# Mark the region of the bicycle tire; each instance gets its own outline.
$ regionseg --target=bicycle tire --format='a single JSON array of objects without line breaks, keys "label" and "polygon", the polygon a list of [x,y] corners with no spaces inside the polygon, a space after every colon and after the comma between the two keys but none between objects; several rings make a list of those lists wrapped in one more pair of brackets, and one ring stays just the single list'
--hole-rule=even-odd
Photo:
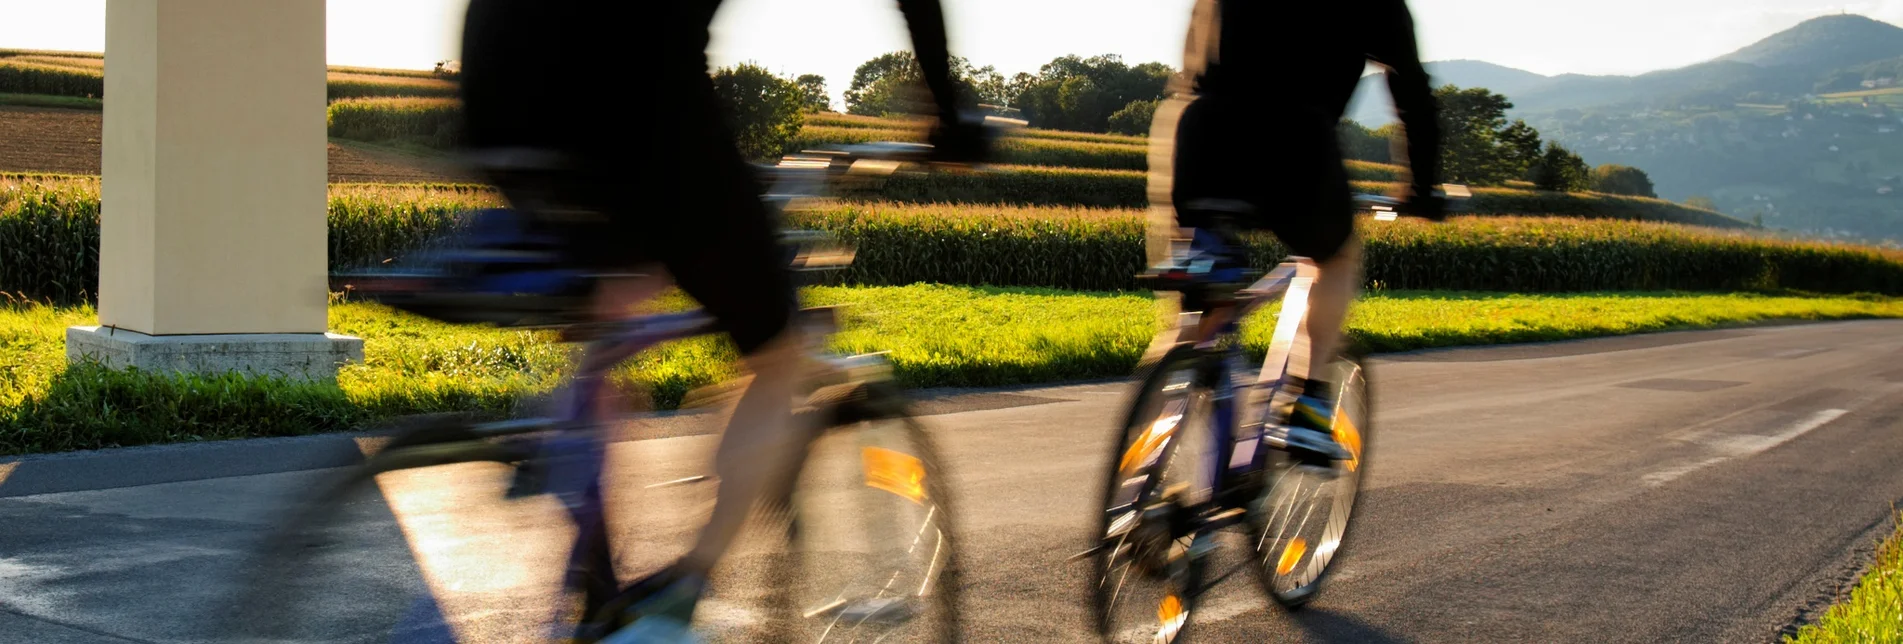
[{"label": "bicycle tire", "polygon": [[[1205,359],[1196,348],[1185,344],[1172,348],[1150,366],[1128,407],[1113,450],[1108,454],[1106,479],[1100,496],[1100,516],[1091,539],[1089,589],[1091,630],[1106,641],[1115,641],[1123,632],[1114,622],[1120,601],[1142,554],[1156,554],[1159,544],[1167,545],[1169,552],[1160,566],[1154,563],[1136,571],[1138,580],[1163,569],[1161,599],[1141,601],[1143,605],[1155,604],[1155,625],[1130,629],[1148,633],[1141,641],[1186,642],[1202,582],[1204,564],[1177,551],[1177,546],[1201,547],[1197,541],[1210,539],[1213,535],[1193,534],[1186,545],[1179,536],[1162,543],[1148,538],[1145,543],[1133,542],[1132,534],[1157,528],[1145,525],[1138,513],[1163,499],[1164,481],[1184,427],[1189,427],[1195,390],[1206,390],[1197,371]],[[1137,445],[1170,409],[1175,393],[1165,390],[1183,383],[1181,418],[1165,439],[1138,449]],[[1126,549],[1132,555],[1112,588],[1110,579]],[[1123,491],[1139,476],[1144,478],[1132,495]],[[1187,373],[1188,383],[1176,382]],[[1179,528],[1170,527],[1172,538]]]},{"label": "bicycle tire", "polygon": [[[383,504],[362,502],[381,498],[376,476],[390,472],[478,462],[512,465],[529,456],[524,445],[476,439],[466,418],[448,415],[416,418],[409,430],[394,437],[386,448],[367,457],[363,463],[332,473],[300,500],[269,531],[242,564],[240,579],[218,615],[207,621],[220,637],[239,636],[244,641],[274,641],[300,631],[321,632],[327,641],[393,642],[402,621],[436,605],[428,590],[405,591],[374,571],[335,570],[314,564],[332,553],[351,558],[344,541],[367,532],[395,532],[383,513],[366,522],[353,522],[347,513],[360,508],[382,509]],[[387,600],[386,594],[413,599],[406,611],[396,606],[402,602],[360,601],[365,595]],[[354,578],[364,584],[338,584],[332,577]],[[423,623],[422,628],[448,629],[447,622]],[[340,591],[349,593],[349,600],[326,597]],[[597,567],[606,559],[593,558]]]},{"label": "bicycle tire", "polygon": [[[789,554],[774,595],[781,638],[812,642],[962,642],[963,570],[957,546],[959,534],[953,485],[930,429],[916,417],[904,395],[888,383],[856,383],[823,390],[812,397],[823,405],[798,416],[813,433],[780,489],[786,491],[773,505],[782,511]],[[835,536],[876,538],[882,535],[897,543],[913,540],[902,558],[914,565],[888,571],[877,564],[856,566],[854,558],[831,551]],[[842,498],[867,503],[859,508],[881,508],[925,516],[915,528],[908,522],[882,523],[880,511],[843,511],[847,518],[838,522],[820,518],[829,508],[839,512]],[[853,619],[855,610],[878,617],[877,602],[897,599],[886,610],[913,611],[914,617],[883,629],[876,619]],[[819,478],[825,465],[845,465],[854,480],[827,481]],[[858,457],[829,462],[825,454],[833,448],[857,446]],[[874,596],[851,601],[846,596],[877,585]],[[914,569],[924,551],[932,552],[922,573]],[[908,472],[908,476],[892,477],[892,468]],[[871,570],[871,574],[853,574],[858,569]]]},{"label": "bicycle tire", "polygon": [[[1346,502],[1345,513],[1340,519],[1339,534],[1322,540],[1311,550],[1305,543],[1298,547],[1290,540],[1270,539],[1269,531],[1285,532],[1274,525],[1272,518],[1281,514],[1274,506],[1279,486],[1286,485],[1297,470],[1285,457],[1280,459],[1251,510],[1248,522],[1254,546],[1254,564],[1250,566],[1263,590],[1278,606],[1290,611],[1300,610],[1318,597],[1352,541],[1362,493],[1365,489],[1374,428],[1372,420],[1373,389],[1366,364],[1366,352],[1358,347],[1349,347],[1331,365],[1330,381],[1337,387],[1337,437],[1356,454],[1351,464],[1343,478],[1352,486],[1350,495],[1336,500]],[[1292,573],[1305,562],[1315,568],[1315,553],[1325,553],[1325,557],[1307,581],[1285,589],[1277,578]],[[1324,535],[1333,528],[1324,525]],[[1356,406],[1360,413],[1350,413]]]}]

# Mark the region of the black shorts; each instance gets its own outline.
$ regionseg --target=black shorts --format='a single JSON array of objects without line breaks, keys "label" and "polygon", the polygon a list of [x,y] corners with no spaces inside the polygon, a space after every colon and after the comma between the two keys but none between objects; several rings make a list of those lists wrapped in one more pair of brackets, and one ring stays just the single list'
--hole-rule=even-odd
[{"label": "black shorts", "polygon": [[[1176,127],[1172,165],[1171,201],[1180,227],[1209,228],[1218,215],[1227,215],[1242,230],[1271,230],[1293,254],[1320,261],[1329,260],[1342,249],[1354,232],[1353,197],[1332,122],[1323,127],[1320,118],[1279,115],[1255,102],[1201,96],[1184,108]],[[1246,205],[1248,212],[1232,212],[1223,202]]]},{"label": "black shorts", "polygon": [[[472,3],[463,38],[462,83],[464,145],[474,148],[529,147],[559,153],[576,161],[573,170],[491,177],[514,207],[544,202],[554,206],[534,214],[566,239],[570,262],[601,272],[625,272],[656,263],[665,268],[678,286],[716,318],[744,355],[752,353],[788,328],[797,304],[788,258],[778,240],[778,226],[762,201],[763,187],[735,145],[710,79],[694,62],[692,39],[680,33],[664,34],[685,43],[630,36],[634,47],[660,48],[660,69],[647,77],[639,94],[624,89],[619,100],[576,100],[561,93],[604,82],[596,65],[616,58],[620,41],[577,37],[577,30],[590,29],[585,2],[552,5],[516,0],[478,0]],[[572,210],[577,218],[555,218],[550,210]]]}]

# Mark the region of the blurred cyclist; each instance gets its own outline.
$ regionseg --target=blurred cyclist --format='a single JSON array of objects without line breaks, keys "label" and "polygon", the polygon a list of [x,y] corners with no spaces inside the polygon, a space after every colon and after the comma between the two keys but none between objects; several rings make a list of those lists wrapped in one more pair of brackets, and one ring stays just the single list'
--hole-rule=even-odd
[{"label": "blurred cyclist", "polygon": [[[1250,264],[1238,229],[1268,229],[1295,255],[1311,258],[1318,265],[1306,328],[1311,366],[1327,365],[1341,344],[1342,324],[1360,283],[1361,246],[1354,225],[1351,189],[1337,138],[1338,125],[1369,61],[1386,67],[1388,86],[1406,134],[1405,150],[1412,177],[1400,196],[1407,201],[1400,212],[1439,221],[1445,219],[1445,202],[1434,191],[1440,180],[1440,135],[1436,101],[1418,54],[1411,13],[1403,0],[1274,3],[1239,0],[1197,0],[1186,41],[1183,73],[1171,80],[1171,98],[1159,107],[1151,133],[1149,257],[1154,271],[1183,270],[1239,273]],[[1292,369],[1301,390],[1290,424],[1332,436],[1332,387]],[[1182,309],[1204,311],[1195,341],[1206,341],[1234,312],[1220,302],[1182,302]],[[1178,227],[1195,229],[1188,257],[1169,257],[1169,241]]]},{"label": "blurred cyclist", "polygon": [[[612,320],[628,315],[630,306],[658,292],[670,279],[718,320],[737,347],[753,379],[738,401],[714,460],[719,487],[714,513],[692,550],[673,566],[637,583],[630,591],[648,597],[633,610],[688,622],[710,571],[731,543],[769,475],[798,452],[786,443],[802,342],[791,324],[796,292],[760,183],[738,149],[710,77],[705,53],[719,0],[654,0],[620,3],[567,0],[471,0],[465,17],[461,84],[467,144],[476,150],[532,149],[559,153],[566,166],[536,174],[499,174],[492,179],[514,205],[537,219],[528,228],[555,231],[560,249],[544,263],[625,276],[600,282],[593,294],[593,319]],[[978,124],[958,114],[939,0],[899,0],[939,121],[930,139],[942,161],[973,161],[982,148]],[[541,292],[556,292],[581,282],[554,280],[541,285]],[[494,248],[524,248],[523,237],[504,237]],[[507,253],[496,252],[496,273],[509,274]],[[504,288],[524,289],[521,278]]]}]

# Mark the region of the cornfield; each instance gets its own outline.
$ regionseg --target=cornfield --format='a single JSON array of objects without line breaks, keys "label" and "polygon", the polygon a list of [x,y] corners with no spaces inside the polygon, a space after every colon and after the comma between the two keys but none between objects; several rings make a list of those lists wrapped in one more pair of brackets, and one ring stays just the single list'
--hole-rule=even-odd
[{"label": "cornfield", "polygon": [[[0,292],[22,294],[31,299],[69,303],[89,301],[97,292],[100,207],[98,177],[65,177],[50,175],[0,175]],[[493,190],[483,187],[452,184],[406,186],[367,184],[332,184],[328,210],[330,268],[336,270],[375,264],[428,246],[456,229],[460,213],[501,203]]]},{"label": "cornfield", "polygon": [[[1486,218],[1461,216],[1440,225],[1405,219],[1383,223],[1364,216],[1360,224],[1365,246],[1366,281],[1388,288],[1550,292],[1613,290],[1709,290],[1793,289],[1818,292],[1903,294],[1903,254],[1864,247],[1774,239],[1745,233],[1653,223],[1549,217]],[[889,285],[927,282],[1099,290],[1131,290],[1145,259],[1143,211],[1121,209],[986,207],[881,203],[837,204],[794,214],[792,225],[833,231],[858,245],[860,253],[844,279],[847,283]],[[1268,234],[1251,236],[1253,263],[1264,269],[1282,261],[1288,252]]]},{"label": "cornfield", "polygon": [[[1688,290],[1793,289],[1817,292],[1903,294],[1903,253],[1830,243],[1781,240],[1750,233],[1645,222],[1544,217],[1493,218],[1459,217],[1440,225],[1404,219],[1390,222],[1362,221],[1368,283],[1389,288],[1546,292],[1617,290]],[[790,213],[789,226],[829,230],[858,246],[858,257],[839,282],[866,285],[928,283],[1048,287],[1085,290],[1130,290],[1144,262],[1144,211],[1129,209],[848,202],[832,202]],[[96,292],[99,213],[98,178],[0,177],[0,291],[60,301],[84,301]],[[330,264],[333,270],[379,263],[425,247],[458,228],[461,213],[502,203],[494,191],[483,186],[336,184],[331,187],[328,216]],[[1280,261],[1287,252],[1270,236],[1252,237],[1254,261],[1264,268]],[[1039,170],[1028,170],[1027,181],[1036,182]]]},{"label": "cornfield", "polygon": [[104,77],[102,70],[19,61],[9,58],[0,58],[0,93],[13,93],[96,98],[103,96]]},{"label": "cornfield", "polygon": [[407,142],[442,148],[447,148],[457,144],[461,114],[457,100],[449,98],[360,98],[334,101],[328,106],[328,136],[367,142]]},{"label": "cornfield", "polygon": [[327,76],[327,96],[329,100],[375,97],[433,97],[444,98],[458,96],[458,84],[446,80],[380,73],[356,73],[332,71]]}]

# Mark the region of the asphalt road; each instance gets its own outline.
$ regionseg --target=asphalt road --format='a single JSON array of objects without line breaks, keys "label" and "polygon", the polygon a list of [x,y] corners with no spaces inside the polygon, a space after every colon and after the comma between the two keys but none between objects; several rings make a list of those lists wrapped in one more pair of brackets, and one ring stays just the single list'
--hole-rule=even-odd
[{"label": "asphalt road", "polygon": [[[1272,610],[1245,573],[1219,585],[1194,618],[1200,641],[1641,642],[1760,642],[1821,608],[1853,581],[1903,491],[1903,321],[1862,321],[1686,333],[1388,356],[1372,364],[1376,401],[1369,479],[1356,529],[1325,596],[1299,614]],[[234,563],[289,496],[308,489],[327,466],[349,460],[356,444],[344,437],[322,437],[127,450],[0,463],[0,642],[185,642],[213,599],[230,587]],[[1088,543],[1098,485],[1127,382],[992,392],[940,392],[928,402],[960,495],[972,641],[1086,642],[1083,565],[1064,561]],[[498,502],[499,469],[470,465],[387,476],[382,496],[355,508],[352,525],[364,547],[343,554],[320,611],[342,631],[404,607],[390,598],[427,587],[444,612],[469,618],[456,632],[466,641],[516,641],[538,613],[535,592],[554,583],[557,548],[569,530],[548,499]],[[650,489],[646,485],[704,473],[718,417],[685,415],[644,422],[614,446],[612,504],[642,509],[614,523],[627,572],[638,572],[678,554],[712,498],[709,484]],[[710,623],[747,621],[747,613],[715,598],[705,612]]]}]

